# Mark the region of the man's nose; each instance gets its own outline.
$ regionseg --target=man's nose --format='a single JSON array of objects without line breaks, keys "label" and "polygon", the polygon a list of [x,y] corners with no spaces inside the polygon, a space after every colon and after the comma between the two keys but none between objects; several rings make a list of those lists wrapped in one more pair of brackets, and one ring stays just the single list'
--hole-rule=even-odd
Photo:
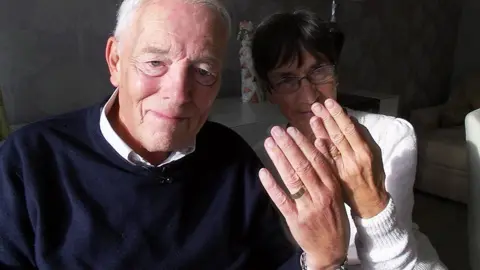
[{"label": "man's nose", "polygon": [[162,90],[164,92],[163,97],[166,99],[170,99],[172,102],[180,104],[188,102],[191,100],[192,90],[192,85],[193,83],[190,77],[189,65],[184,63],[175,63],[170,66],[166,77],[166,81]]}]

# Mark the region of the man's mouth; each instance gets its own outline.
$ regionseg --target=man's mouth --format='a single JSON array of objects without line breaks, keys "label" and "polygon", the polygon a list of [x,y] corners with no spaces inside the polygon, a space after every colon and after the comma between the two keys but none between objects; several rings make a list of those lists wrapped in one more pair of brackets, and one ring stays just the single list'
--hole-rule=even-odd
[{"label": "man's mouth", "polygon": [[182,121],[188,119],[188,117],[172,114],[160,112],[158,111],[156,111],[150,110],[146,112],[151,114],[156,118],[157,118],[170,121]]}]

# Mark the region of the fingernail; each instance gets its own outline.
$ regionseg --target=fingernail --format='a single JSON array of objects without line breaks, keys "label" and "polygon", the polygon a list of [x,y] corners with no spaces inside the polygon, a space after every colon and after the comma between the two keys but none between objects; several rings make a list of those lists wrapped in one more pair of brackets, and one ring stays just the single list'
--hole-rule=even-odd
[{"label": "fingernail", "polygon": [[318,114],[321,113],[322,109],[322,106],[318,103],[314,103],[312,106],[312,110],[313,112]]},{"label": "fingernail", "polygon": [[333,100],[329,99],[327,99],[325,103],[325,106],[330,109],[332,109],[334,107],[334,103]]},{"label": "fingernail", "polygon": [[259,177],[263,177],[263,178],[267,176],[267,173],[265,168],[261,168],[263,169],[260,169],[259,173]]},{"label": "fingernail", "polygon": [[279,128],[281,127],[275,126],[276,127],[272,128],[272,132],[274,136],[276,136],[280,137],[284,135],[284,133],[283,129]]},{"label": "fingernail", "polygon": [[297,131],[297,129],[293,127],[288,127],[287,130],[288,134],[290,134],[292,136],[296,135]]},{"label": "fingernail", "polygon": [[272,138],[270,137],[268,138],[267,138],[265,142],[265,146],[269,148],[273,148],[275,144]]}]

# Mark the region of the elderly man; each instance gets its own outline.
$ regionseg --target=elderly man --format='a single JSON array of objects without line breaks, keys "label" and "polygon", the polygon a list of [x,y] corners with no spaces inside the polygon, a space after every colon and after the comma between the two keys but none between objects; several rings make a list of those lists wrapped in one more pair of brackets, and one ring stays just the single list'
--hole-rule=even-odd
[{"label": "elderly man", "polygon": [[[224,7],[216,0],[193,1],[181,0],[125,0],[120,7],[115,35],[107,41],[106,58],[111,75],[110,80],[117,90],[106,100],[90,107],[29,125],[11,135],[0,149],[0,269],[7,269],[307,269],[335,269],[342,264],[346,253],[346,216],[337,182],[326,168],[321,176],[328,189],[320,185],[322,200],[312,207],[295,206],[291,200],[282,208],[302,249],[298,251],[294,249],[284,235],[278,216],[258,179],[258,173],[262,165],[251,148],[237,135],[223,126],[205,121],[219,88],[223,56],[227,47],[230,20]],[[285,194],[274,194],[277,189],[266,180],[267,188],[280,205]],[[304,163],[306,157],[292,151],[287,157]],[[307,184],[317,188],[320,183],[316,174]],[[312,163],[320,167],[324,164],[317,159]],[[312,147],[306,141],[298,146]],[[317,152],[312,148],[308,158]]]}]

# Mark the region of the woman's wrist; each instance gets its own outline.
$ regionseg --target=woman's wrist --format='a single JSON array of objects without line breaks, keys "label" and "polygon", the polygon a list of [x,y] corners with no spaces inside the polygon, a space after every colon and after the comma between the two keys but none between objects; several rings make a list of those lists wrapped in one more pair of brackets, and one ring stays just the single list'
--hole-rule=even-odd
[{"label": "woman's wrist", "polygon": [[316,261],[310,257],[304,252],[303,252],[300,259],[301,265],[301,269],[304,270],[341,270],[345,269],[347,261],[346,256],[340,260],[334,260],[330,262],[324,262],[326,261],[320,262]]}]

